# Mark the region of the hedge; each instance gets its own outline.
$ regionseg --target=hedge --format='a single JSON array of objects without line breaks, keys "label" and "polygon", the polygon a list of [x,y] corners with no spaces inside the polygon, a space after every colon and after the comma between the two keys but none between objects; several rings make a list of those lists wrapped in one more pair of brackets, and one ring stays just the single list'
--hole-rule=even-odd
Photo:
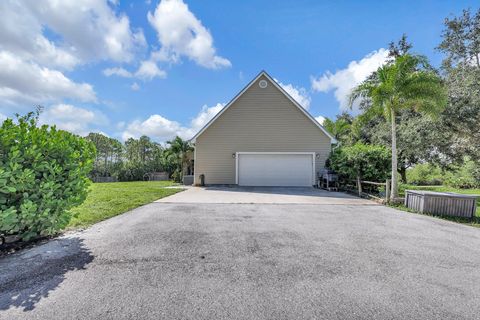
[{"label": "hedge", "polygon": [[0,233],[5,235],[18,234],[24,241],[39,236],[45,236],[55,234],[69,223],[71,216],[69,209],[82,203],[86,197],[89,182],[87,175],[92,168],[95,152],[93,144],[78,136],[46,125],[38,126],[36,119],[31,112],[28,116],[20,117],[16,123],[10,119],[5,120],[0,128]]}]

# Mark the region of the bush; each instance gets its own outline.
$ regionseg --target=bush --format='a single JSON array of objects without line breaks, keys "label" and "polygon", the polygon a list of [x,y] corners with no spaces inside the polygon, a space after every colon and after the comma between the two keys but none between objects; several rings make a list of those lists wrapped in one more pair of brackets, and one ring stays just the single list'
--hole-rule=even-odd
[{"label": "bush", "polygon": [[341,180],[351,181],[356,180],[358,176],[362,180],[382,182],[390,177],[391,163],[391,157],[389,149],[378,145],[369,145],[358,143],[352,146],[337,147],[333,150],[328,160],[330,168],[339,174]]},{"label": "bush", "polygon": [[469,189],[470,188],[480,188],[480,169],[479,165],[474,162],[470,160],[466,159],[463,165],[457,167],[453,170],[448,172],[445,176],[445,185],[457,188]]},{"label": "bush", "polygon": [[55,234],[69,223],[71,216],[68,210],[84,201],[87,194],[88,183],[87,174],[91,170],[95,154],[95,149],[93,145],[82,138],[67,132],[45,125],[37,128],[36,121],[32,113],[27,116],[19,118],[17,124],[10,119],[4,121],[0,128],[0,233],[7,234],[19,234],[24,241],[37,236],[43,236]]},{"label": "bush", "polygon": [[407,170],[407,180],[409,184],[418,185],[442,185],[444,180],[445,176],[441,169],[437,166],[427,163],[422,164],[418,164],[411,168]]},{"label": "bush", "polygon": [[443,171],[439,167],[432,164],[424,163],[426,164],[419,164],[407,171],[407,179],[410,184],[417,185],[444,185],[456,188],[480,188],[480,166],[474,162],[468,159],[465,159],[462,165],[453,166]]}]

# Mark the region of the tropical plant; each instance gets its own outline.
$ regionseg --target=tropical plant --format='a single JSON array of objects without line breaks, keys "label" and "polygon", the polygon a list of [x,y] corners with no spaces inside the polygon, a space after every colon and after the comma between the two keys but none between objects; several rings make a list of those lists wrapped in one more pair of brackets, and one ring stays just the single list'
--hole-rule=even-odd
[{"label": "tropical plant", "polygon": [[30,113],[26,116],[18,118],[17,123],[10,119],[5,120],[0,127],[0,233],[9,234],[18,234],[22,239],[27,240],[37,236],[44,236],[54,234],[66,226],[72,217],[69,209],[82,203],[86,197],[89,181],[87,176],[92,168],[95,157],[95,148],[93,144],[85,139],[65,131],[44,125],[39,127],[37,123],[39,113]]},{"label": "tropical plant", "polygon": [[352,124],[354,120],[353,116],[345,112],[339,115],[338,115],[335,121],[328,119],[330,118],[326,118],[322,124],[322,125],[336,140],[342,143],[350,143],[352,139]]},{"label": "tropical plant", "polygon": [[401,109],[412,109],[418,112],[434,115],[438,114],[445,107],[446,101],[446,95],[442,81],[438,75],[428,64],[427,60],[422,56],[411,55],[407,53],[397,57],[392,61],[382,66],[370,77],[352,90],[350,97],[350,106],[358,99],[365,99],[368,103],[364,104],[364,111],[373,114],[383,114],[391,126],[391,176],[392,184],[391,201],[398,197],[398,183],[397,170],[398,166],[397,149],[396,117]]},{"label": "tropical plant", "polygon": [[188,167],[191,162],[193,147],[189,141],[184,140],[177,136],[172,140],[166,142],[169,146],[164,153],[164,157],[165,161],[170,168],[173,169],[174,178],[178,181],[182,179],[182,178],[187,172]]}]

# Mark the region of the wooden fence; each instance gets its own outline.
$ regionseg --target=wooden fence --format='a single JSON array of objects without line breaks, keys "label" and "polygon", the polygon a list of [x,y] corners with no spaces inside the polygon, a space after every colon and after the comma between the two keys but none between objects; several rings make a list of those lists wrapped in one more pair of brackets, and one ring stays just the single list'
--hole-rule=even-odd
[{"label": "wooden fence", "polygon": [[[390,179],[388,179],[384,182],[379,182],[365,181],[358,179],[354,182],[356,186],[356,193],[357,193],[359,197],[365,197],[372,198],[383,201],[386,203],[390,202],[389,201],[390,195]],[[385,193],[383,197],[378,194],[374,194],[370,192],[364,192],[368,190],[366,190],[361,186],[363,185],[367,185],[379,187],[383,187],[385,191]]]}]

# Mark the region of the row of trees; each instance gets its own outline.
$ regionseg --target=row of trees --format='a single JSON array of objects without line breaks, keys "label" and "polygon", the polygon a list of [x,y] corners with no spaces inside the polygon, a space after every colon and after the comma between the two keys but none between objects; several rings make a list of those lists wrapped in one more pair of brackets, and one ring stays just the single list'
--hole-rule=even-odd
[{"label": "row of trees", "polygon": [[111,138],[99,133],[91,133],[85,138],[95,145],[97,152],[91,177],[114,177],[121,181],[128,181],[143,180],[146,174],[154,172],[167,172],[172,179],[180,181],[183,175],[191,172],[192,168],[192,156],[193,148],[189,142],[183,140],[179,137],[167,142],[165,146],[153,141],[148,136],[143,136],[138,139],[131,138],[122,143],[118,140]]},{"label": "row of trees", "polygon": [[[396,43],[390,43],[389,61],[353,90],[350,97],[350,105],[359,107],[361,113],[355,117],[345,112],[334,120],[327,119],[323,125],[339,140],[341,148],[362,144],[366,146],[379,145],[389,148],[391,152],[391,160],[392,198],[398,197],[398,175],[405,184],[407,180],[407,169],[419,164],[429,163],[444,170],[456,168],[466,162],[480,185],[480,65],[479,61],[480,51],[480,9],[474,16],[466,9],[461,17],[445,20],[445,28],[438,50],[446,55],[440,70],[435,70],[424,56],[412,53],[412,46],[404,36]],[[377,177],[383,176],[385,172],[378,172]],[[335,154],[331,160],[335,162]]]}]

